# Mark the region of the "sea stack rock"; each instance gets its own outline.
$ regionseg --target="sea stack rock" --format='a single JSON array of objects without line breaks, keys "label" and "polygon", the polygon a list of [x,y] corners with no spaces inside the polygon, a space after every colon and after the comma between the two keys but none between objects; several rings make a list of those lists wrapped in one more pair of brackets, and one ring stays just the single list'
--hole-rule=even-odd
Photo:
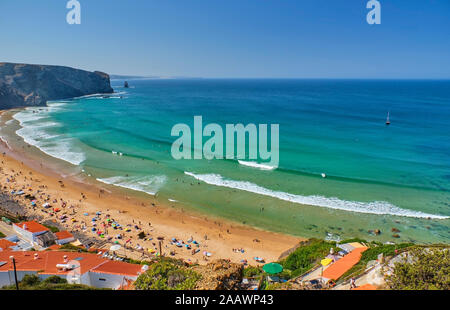
[{"label": "sea stack rock", "polygon": [[110,85],[110,79],[108,74],[98,71],[92,72],[61,66],[37,65],[9,63],[0,63],[0,109],[6,109],[18,107],[35,106],[44,106],[48,100],[57,100],[70,98],[99,93],[114,93]]}]

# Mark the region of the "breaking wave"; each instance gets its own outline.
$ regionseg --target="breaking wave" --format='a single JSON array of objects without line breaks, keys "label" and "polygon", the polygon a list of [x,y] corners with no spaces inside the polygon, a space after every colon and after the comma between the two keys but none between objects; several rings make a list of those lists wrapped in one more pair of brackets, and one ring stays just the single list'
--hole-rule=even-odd
[{"label": "breaking wave", "polygon": [[333,209],[353,212],[382,215],[390,215],[408,217],[421,218],[444,219],[450,218],[449,216],[445,216],[425,213],[420,211],[409,210],[400,208],[388,202],[380,201],[368,202],[348,201],[333,197],[327,197],[315,195],[309,196],[305,196],[278,191],[274,191],[260,186],[251,182],[243,181],[228,180],[217,174],[196,174],[189,172],[184,172],[185,174],[205,183],[212,185],[230,188],[249,192],[299,204],[314,206]]},{"label": "breaking wave", "polygon": [[103,183],[120,187],[137,191],[143,192],[151,195],[155,195],[158,191],[165,183],[167,178],[163,175],[159,175],[157,176],[130,177],[122,176],[118,176],[107,178],[97,178],[97,180]]}]

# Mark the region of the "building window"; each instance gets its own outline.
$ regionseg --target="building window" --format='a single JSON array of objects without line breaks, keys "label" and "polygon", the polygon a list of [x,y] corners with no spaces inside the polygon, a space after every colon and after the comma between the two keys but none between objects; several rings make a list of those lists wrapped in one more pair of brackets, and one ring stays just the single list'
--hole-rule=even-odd
[{"label": "building window", "polygon": [[103,278],[99,278],[99,281],[105,281],[107,280]]}]

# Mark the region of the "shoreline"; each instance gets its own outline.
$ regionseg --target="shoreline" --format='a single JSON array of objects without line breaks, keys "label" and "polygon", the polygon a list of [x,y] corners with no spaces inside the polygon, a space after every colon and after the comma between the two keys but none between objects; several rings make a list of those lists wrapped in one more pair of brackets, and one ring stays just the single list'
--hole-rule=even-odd
[{"label": "shoreline", "polygon": [[[159,202],[154,196],[149,196],[144,199],[125,190],[93,180],[86,181],[71,175],[65,176],[60,174],[57,167],[50,167],[39,161],[39,155],[35,159],[25,150],[14,149],[4,141],[0,141],[0,150],[2,154],[2,161],[0,178],[7,189],[2,188],[2,193],[21,188],[35,194],[37,198],[36,207],[27,206],[25,201],[21,201],[28,215],[41,215],[46,219],[55,219],[64,214],[77,221],[62,224],[69,231],[84,229],[84,233],[91,237],[96,235],[89,230],[93,227],[89,220],[97,212],[107,213],[124,227],[130,228],[131,232],[119,231],[124,234],[119,243],[123,245],[125,240],[130,240],[128,244],[134,248],[137,244],[146,250],[157,250],[157,237],[164,237],[162,253],[167,257],[172,250],[176,253],[173,257],[196,263],[206,263],[210,260],[222,258],[238,263],[246,259],[250,265],[258,264],[252,257],[263,257],[266,262],[275,261],[284,252],[306,239],[298,237],[267,231],[233,222],[229,220],[202,214],[192,211],[186,212],[179,203],[176,207]],[[200,243],[199,252],[193,255],[189,250],[170,244],[172,238],[180,239],[185,241],[192,238]],[[61,211],[55,215],[46,214],[41,206],[49,196],[51,201],[58,201],[53,207],[60,207]],[[153,240],[143,241],[138,239],[137,234],[142,230]],[[7,177],[16,174],[14,183],[4,181]],[[210,258],[202,253],[206,252],[211,253]],[[245,249],[244,253],[232,249]],[[0,111],[0,116],[5,112],[10,110]],[[133,229],[136,224],[140,229]],[[106,239],[98,238],[101,242]],[[66,206],[61,207],[63,201]],[[87,212],[89,216],[82,215]]]}]

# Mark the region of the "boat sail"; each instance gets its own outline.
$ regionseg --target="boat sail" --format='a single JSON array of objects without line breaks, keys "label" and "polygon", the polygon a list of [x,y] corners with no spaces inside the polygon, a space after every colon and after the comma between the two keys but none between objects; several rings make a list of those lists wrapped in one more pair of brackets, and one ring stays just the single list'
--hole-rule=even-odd
[{"label": "boat sail", "polygon": [[388,111],[386,122],[386,125],[390,125],[390,118],[389,115],[390,117],[390,112]]}]

